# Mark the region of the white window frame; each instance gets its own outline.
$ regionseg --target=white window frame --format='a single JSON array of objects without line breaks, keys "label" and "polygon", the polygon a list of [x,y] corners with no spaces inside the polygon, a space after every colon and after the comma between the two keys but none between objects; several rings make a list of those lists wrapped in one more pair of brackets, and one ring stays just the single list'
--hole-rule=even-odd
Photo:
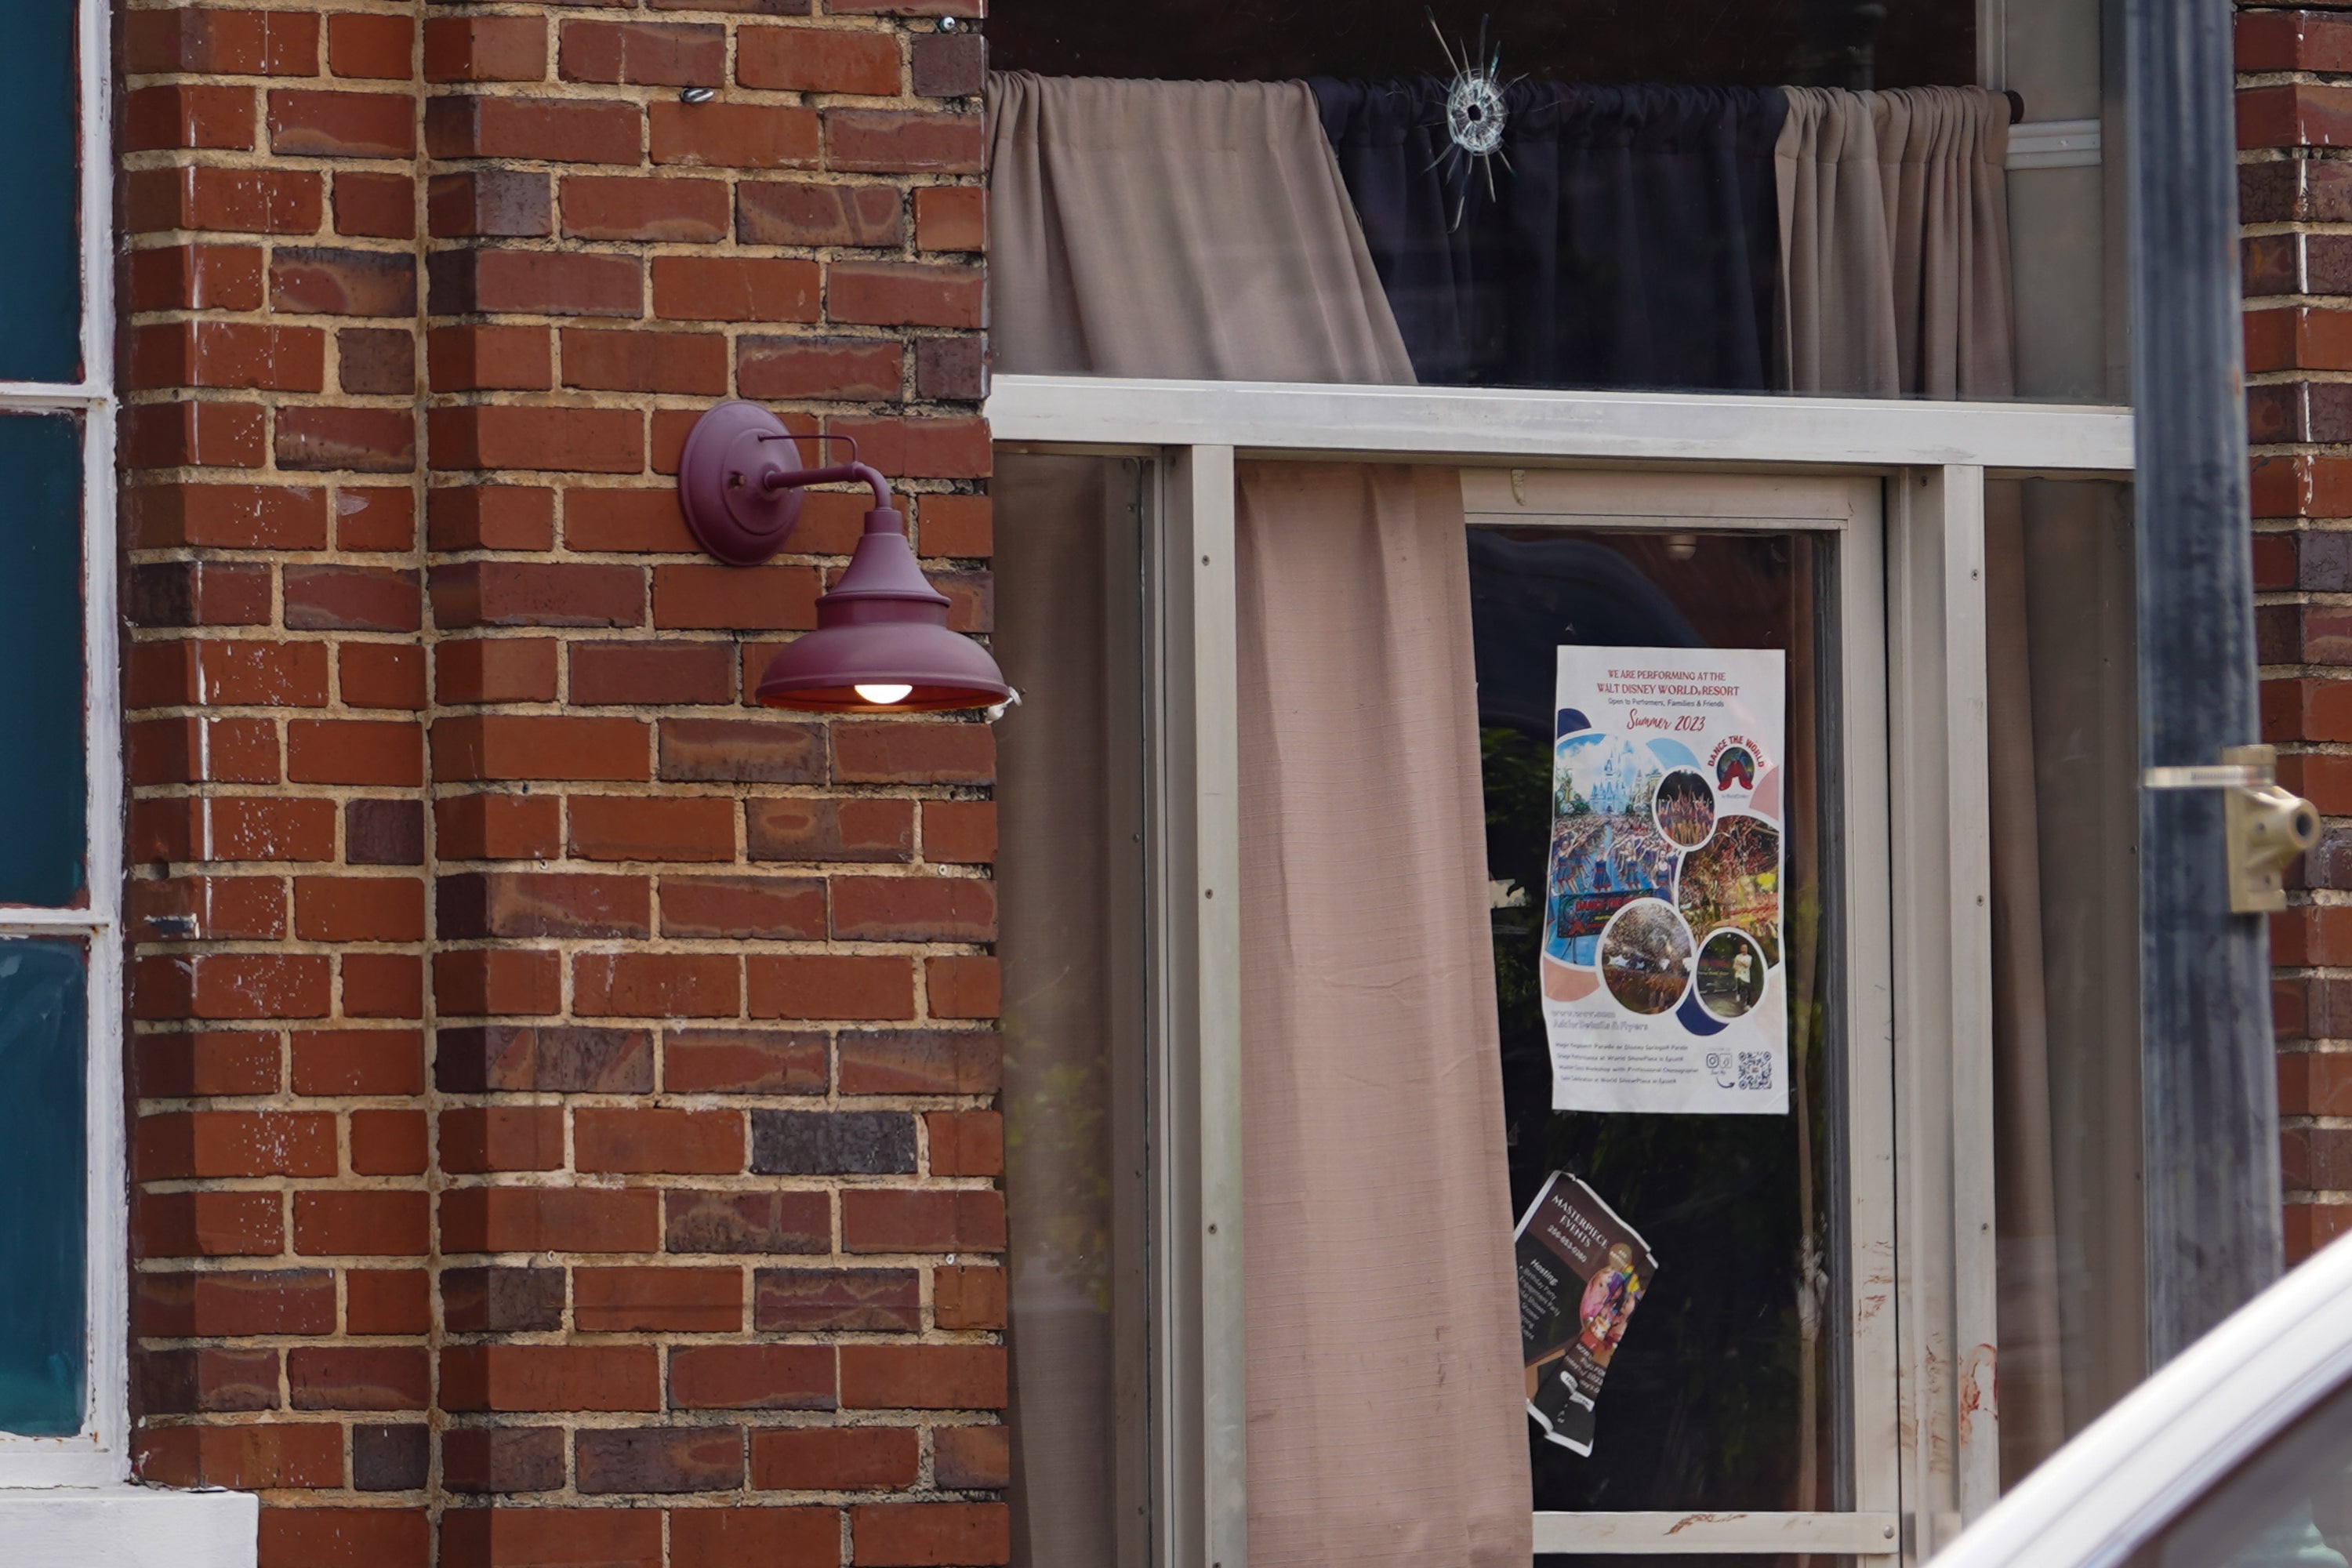
[{"label": "white window frame", "polygon": [[[1848,715],[1848,775],[1874,746],[1886,784],[1883,822],[1865,798],[1847,802],[1883,850],[1848,856],[1848,897],[1892,910],[1881,974],[1892,995],[1861,996],[1849,1033],[1860,1066],[1872,1031],[1885,1043],[1876,1080],[1853,1078],[1849,1118],[1887,1117],[1886,1172],[1852,1171],[1855,1202],[1890,1205],[1889,1223],[1855,1222],[1859,1242],[1894,1249],[1853,1259],[1853,1313],[1895,1312],[1895,1335],[1872,1339],[1894,1362],[1893,1447],[1864,1453],[1878,1418],[1857,1436],[1856,1513],[1535,1515],[1538,1552],[1837,1553],[1877,1568],[1922,1563],[1999,1495],[1990,1019],[1990,827],[1985,750],[1984,487],[1989,478],[2129,479],[2134,460],[2131,412],[2107,406],[1001,376],[985,407],[995,441],[1013,447],[1159,453],[1165,521],[1150,644],[1158,659],[1155,1029],[1160,1042],[1155,1301],[1156,1560],[1246,1568],[1238,899],[1209,896],[1238,885],[1234,548],[1236,460],[1350,458],[1749,476],[1832,474],[1882,483],[1885,648],[1846,657],[1847,688],[1883,676],[1883,713]],[[1848,532],[1843,608],[1849,623],[1879,614],[1864,535]]]},{"label": "white window frame", "polygon": [[111,74],[107,6],[79,0],[78,60],[82,379],[76,384],[0,383],[0,413],[76,414],[81,424],[87,859],[87,903],[76,908],[0,907],[0,940],[79,936],[87,944],[85,1393],[84,1428],[71,1438],[0,1435],[0,1488],[98,1487],[128,1478],[128,1205],[123,1097],[123,962],[121,910],[122,788],[120,685],[117,653],[116,413],[113,324]]}]

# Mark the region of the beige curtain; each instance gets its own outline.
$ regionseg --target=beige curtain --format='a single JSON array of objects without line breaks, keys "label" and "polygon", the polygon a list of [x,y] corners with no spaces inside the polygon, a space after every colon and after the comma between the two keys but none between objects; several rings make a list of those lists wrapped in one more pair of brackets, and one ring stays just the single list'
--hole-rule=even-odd
[{"label": "beige curtain", "polygon": [[991,328],[1000,372],[1197,379],[1411,384],[1415,379],[1307,87],[1304,82],[1179,82],[1045,78],[1024,73],[990,77]]},{"label": "beige curtain", "polygon": [[1528,1471],[1489,936],[1464,513],[1453,469],[1269,463],[1243,468],[1238,542],[1248,1505],[1252,1567],[1524,1568],[1532,1550]]},{"label": "beige curtain", "polygon": [[1881,91],[1788,88],[1790,111],[1775,150],[1783,262],[1781,384],[1800,393],[1977,399],[2012,396],[2015,386],[2005,163],[2009,110],[2005,97],[1981,89],[1937,87]]}]

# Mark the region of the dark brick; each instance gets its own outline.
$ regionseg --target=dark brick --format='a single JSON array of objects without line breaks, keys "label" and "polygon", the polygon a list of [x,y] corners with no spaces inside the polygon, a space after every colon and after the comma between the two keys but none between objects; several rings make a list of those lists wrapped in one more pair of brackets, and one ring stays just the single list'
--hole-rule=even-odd
[{"label": "dark brick", "polygon": [[914,1118],[902,1112],[832,1112],[776,1110],[752,1111],[753,1152],[751,1169],[757,1173],[780,1174],[910,1173],[917,1170]]},{"label": "dark brick", "polygon": [[553,1427],[447,1429],[443,1437],[444,1479],[451,1490],[470,1494],[533,1492],[560,1489],[564,1483],[564,1432]]},{"label": "dark brick", "polygon": [[391,1425],[354,1425],[351,1431],[352,1479],[354,1489],[364,1491],[398,1491],[422,1489],[428,1482],[430,1443],[428,1427],[419,1422]]},{"label": "dark brick", "polygon": [[444,1269],[439,1280],[445,1322],[449,1331],[464,1333],[548,1331],[562,1328],[566,1280],[562,1268],[471,1267]]},{"label": "dark brick", "polygon": [[352,865],[416,866],[424,862],[424,807],[420,801],[359,799],[347,802],[344,816],[345,859]]},{"label": "dark brick", "polygon": [[915,94],[931,98],[959,98],[975,96],[984,91],[987,70],[987,44],[982,35],[967,31],[951,34],[919,34],[911,43],[911,79]]},{"label": "dark brick", "polygon": [[427,216],[430,233],[436,237],[538,237],[552,233],[553,207],[551,177],[544,173],[500,169],[487,169],[433,177],[427,188]]},{"label": "dark brick", "polygon": [[825,1193],[751,1193],[674,1190],[664,1193],[667,1250],[673,1253],[823,1254],[832,1250],[830,1200]]},{"label": "dark brick", "polygon": [[922,1327],[919,1279],[914,1270],[881,1268],[777,1268],[755,1271],[755,1327],[763,1331],[819,1331],[915,1332]]},{"label": "dark brick", "polygon": [[583,1493],[645,1493],[669,1494],[730,1489],[743,1483],[743,1432],[738,1427],[658,1427],[582,1431],[577,1437],[578,1488]]},{"label": "dark brick", "polygon": [[919,397],[949,401],[982,401],[989,395],[985,340],[976,336],[964,337],[919,339],[917,347],[917,388]]},{"label": "dark brick", "polygon": [[436,1063],[436,1081],[444,1091],[457,1093],[530,1091],[580,1093],[647,1093],[654,1088],[652,1038],[646,1030],[566,1027],[490,1026],[440,1030]]}]

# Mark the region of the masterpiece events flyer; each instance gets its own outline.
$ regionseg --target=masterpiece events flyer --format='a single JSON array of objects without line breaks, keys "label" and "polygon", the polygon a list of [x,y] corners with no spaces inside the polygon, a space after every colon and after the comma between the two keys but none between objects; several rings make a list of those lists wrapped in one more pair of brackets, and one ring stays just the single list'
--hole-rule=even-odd
[{"label": "masterpiece events flyer", "polygon": [[1558,658],[1552,822],[1540,966],[1556,1110],[1780,1114],[1788,1109],[1782,888],[1783,863],[1785,654],[1778,650],[1560,647]]},{"label": "masterpiece events flyer", "polygon": [[1550,1441],[1586,1456],[1593,1450],[1596,1397],[1633,1312],[1654,1278],[1658,1265],[1643,1237],[1577,1176],[1553,1171],[1521,1220],[1515,1239],[1528,1409]]}]

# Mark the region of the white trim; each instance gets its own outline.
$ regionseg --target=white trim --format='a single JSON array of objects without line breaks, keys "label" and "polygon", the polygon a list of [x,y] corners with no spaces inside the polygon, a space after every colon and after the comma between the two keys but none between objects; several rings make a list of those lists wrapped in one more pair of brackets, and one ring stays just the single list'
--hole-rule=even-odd
[{"label": "white trim", "polygon": [[[129,1476],[127,1207],[123,1074],[123,958],[120,926],[122,798],[121,698],[117,641],[116,406],[113,384],[112,162],[109,10],[93,0],[80,0],[79,55],[82,382],[71,384],[0,383],[0,410],[79,413],[81,421],[86,777],[86,909],[0,908],[0,937],[83,934],[88,938],[85,1321],[86,1426],[70,1439],[0,1436],[0,1487],[100,1487]],[[160,1552],[173,1529],[168,1510],[124,1514],[111,1491],[90,1495],[62,1513],[45,1504],[26,1518],[27,1529],[66,1529],[57,1521],[127,1520],[163,1521],[163,1534],[132,1529],[127,1537]],[[131,1563],[167,1558],[110,1555],[93,1547],[76,1561]],[[243,1559],[181,1556],[175,1561],[250,1562],[250,1510],[238,1510],[247,1543]],[[0,1533],[20,1504],[0,1492]]]},{"label": "white trim", "polygon": [[1414,455],[1454,459],[1492,458],[1860,468],[1964,465],[2017,471],[2127,474],[2133,466],[2132,416],[2127,409],[2077,405],[1997,404],[1728,395],[1489,390],[1005,375],[995,378],[985,410],[996,441],[1013,443],[1234,447],[1242,451]]},{"label": "white trim", "polygon": [[1867,1556],[1893,1553],[1897,1548],[1897,1515],[1892,1512],[1846,1513],[1672,1513],[1538,1512],[1534,1515],[1535,1551],[1538,1553],[1663,1554],[1667,1553],[1807,1553]]},{"label": "white trim", "polygon": [[0,1537],[8,1542],[6,1556],[13,1568],[254,1568],[257,1552],[258,1497],[250,1492],[154,1490],[129,1486],[0,1493]]},{"label": "white trim", "polygon": [[2103,122],[2095,119],[2024,122],[2011,128],[2006,165],[2011,171],[2099,165],[2103,160]]}]

